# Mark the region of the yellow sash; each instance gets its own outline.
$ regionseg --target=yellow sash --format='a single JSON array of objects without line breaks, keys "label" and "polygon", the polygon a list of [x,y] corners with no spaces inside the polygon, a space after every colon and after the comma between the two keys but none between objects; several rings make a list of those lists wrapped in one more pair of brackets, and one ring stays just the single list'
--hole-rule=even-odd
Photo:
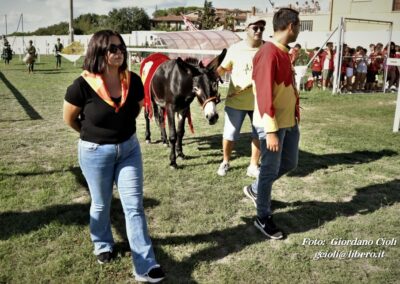
[{"label": "yellow sash", "polygon": [[116,113],[118,112],[120,108],[124,105],[127,99],[130,83],[130,72],[126,71],[120,74],[121,88],[121,101],[117,104],[112,100],[102,75],[98,74],[94,74],[84,70],[81,75],[89,85],[96,93],[99,97],[109,105],[114,108]]}]

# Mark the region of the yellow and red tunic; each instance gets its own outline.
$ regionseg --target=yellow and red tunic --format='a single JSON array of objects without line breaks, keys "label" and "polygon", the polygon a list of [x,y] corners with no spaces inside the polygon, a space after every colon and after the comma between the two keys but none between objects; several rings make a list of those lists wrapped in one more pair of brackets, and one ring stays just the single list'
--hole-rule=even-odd
[{"label": "yellow and red tunic", "polygon": [[294,73],[288,53],[288,48],[276,41],[265,42],[253,59],[253,87],[255,95],[255,108],[253,118],[253,125],[257,127],[263,127],[266,133],[278,131],[281,128],[293,127],[300,119],[299,106],[299,96],[294,83]]}]

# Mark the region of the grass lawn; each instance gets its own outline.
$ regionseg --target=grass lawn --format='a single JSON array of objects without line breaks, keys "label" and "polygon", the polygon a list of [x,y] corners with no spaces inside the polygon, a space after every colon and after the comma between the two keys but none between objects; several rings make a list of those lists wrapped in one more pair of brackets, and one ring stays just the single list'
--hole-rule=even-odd
[{"label": "grass lawn", "polygon": [[[188,159],[178,161],[180,168],[174,171],[169,168],[169,150],[156,141],[160,138],[156,124],[152,122],[153,144],[144,144],[144,120],[142,114],[138,120],[138,136],[142,146],[144,169],[145,207],[156,256],[167,272],[167,283],[400,283],[400,134],[392,133],[396,96],[392,94],[358,94],[333,96],[327,92],[312,91],[301,95],[302,114],[299,169],[275,182],[273,193],[273,204],[276,222],[288,235],[284,241],[267,240],[251,225],[256,210],[241,190],[253,180],[245,175],[250,153],[250,124],[246,121],[241,139],[236,145],[228,176],[221,178],[215,174],[222,157],[221,144],[223,124],[223,101],[218,107],[221,119],[213,126],[208,125],[195,101],[192,106],[195,134],[191,134],[187,127],[183,150]],[[134,283],[129,249],[126,239],[122,209],[116,191],[112,214],[113,230],[119,258],[109,265],[99,266],[92,251],[88,228],[90,199],[77,162],[77,144],[78,134],[65,126],[62,120],[62,107],[65,90],[80,73],[80,68],[64,60],[62,70],[54,70],[55,58],[42,56],[34,75],[28,75],[25,66],[15,57],[9,66],[0,65],[0,283]],[[368,242],[366,245],[335,243],[336,239]],[[368,253],[384,257],[355,257],[357,253]]]}]

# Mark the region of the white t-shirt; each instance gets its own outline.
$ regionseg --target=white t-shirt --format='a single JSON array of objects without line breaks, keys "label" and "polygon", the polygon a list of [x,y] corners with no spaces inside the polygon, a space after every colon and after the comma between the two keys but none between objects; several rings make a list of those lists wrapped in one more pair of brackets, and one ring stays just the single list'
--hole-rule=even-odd
[{"label": "white t-shirt", "polygon": [[[254,110],[254,95],[252,89],[252,82],[253,60],[254,56],[261,46],[254,48],[249,46],[246,40],[243,40],[234,44],[228,48],[227,53],[221,65],[222,68],[231,71],[231,76],[227,99],[226,100],[226,105],[235,109],[248,110]],[[239,94],[237,95],[229,96],[232,94]]]}]

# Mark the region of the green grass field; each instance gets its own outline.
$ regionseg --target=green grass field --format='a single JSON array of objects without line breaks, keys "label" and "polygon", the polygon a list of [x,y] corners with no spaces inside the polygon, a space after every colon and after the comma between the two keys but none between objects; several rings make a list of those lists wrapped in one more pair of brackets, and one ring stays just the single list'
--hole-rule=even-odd
[{"label": "green grass field", "polygon": [[[180,168],[174,171],[169,168],[169,150],[155,141],[160,138],[156,124],[152,122],[153,144],[144,144],[144,120],[141,114],[138,123],[138,136],[142,145],[145,174],[145,206],[149,227],[157,258],[167,272],[166,283],[400,283],[400,134],[392,132],[396,96],[392,94],[358,94],[333,96],[327,92],[312,91],[301,95],[302,113],[299,168],[276,182],[273,191],[273,204],[276,222],[288,235],[284,241],[266,240],[251,223],[256,210],[241,190],[253,180],[245,175],[250,153],[250,124],[246,121],[241,139],[236,145],[228,176],[221,178],[215,174],[222,157],[221,144],[223,124],[223,101],[218,107],[221,119],[213,126],[208,125],[195,101],[192,106],[195,134],[191,134],[187,128],[183,147],[188,159],[178,161]],[[64,60],[62,70],[54,70],[55,58],[42,56],[34,75],[28,75],[25,66],[15,58],[9,66],[0,66],[0,283],[133,283],[131,258],[125,234],[123,213],[116,192],[112,215],[113,227],[119,258],[109,265],[99,266],[92,251],[88,228],[90,199],[77,162],[77,144],[78,134],[66,127],[62,120],[62,104],[66,89],[81,72],[80,68]],[[335,245],[330,242],[335,239],[372,241],[366,245]],[[374,253],[383,257],[340,257],[340,253],[352,253]],[[321,245],[311,245],[309,239],[318,241]],[[313,259],[328,252],[327,258]],[[382,245],[380,238],[388,241]]]}]

